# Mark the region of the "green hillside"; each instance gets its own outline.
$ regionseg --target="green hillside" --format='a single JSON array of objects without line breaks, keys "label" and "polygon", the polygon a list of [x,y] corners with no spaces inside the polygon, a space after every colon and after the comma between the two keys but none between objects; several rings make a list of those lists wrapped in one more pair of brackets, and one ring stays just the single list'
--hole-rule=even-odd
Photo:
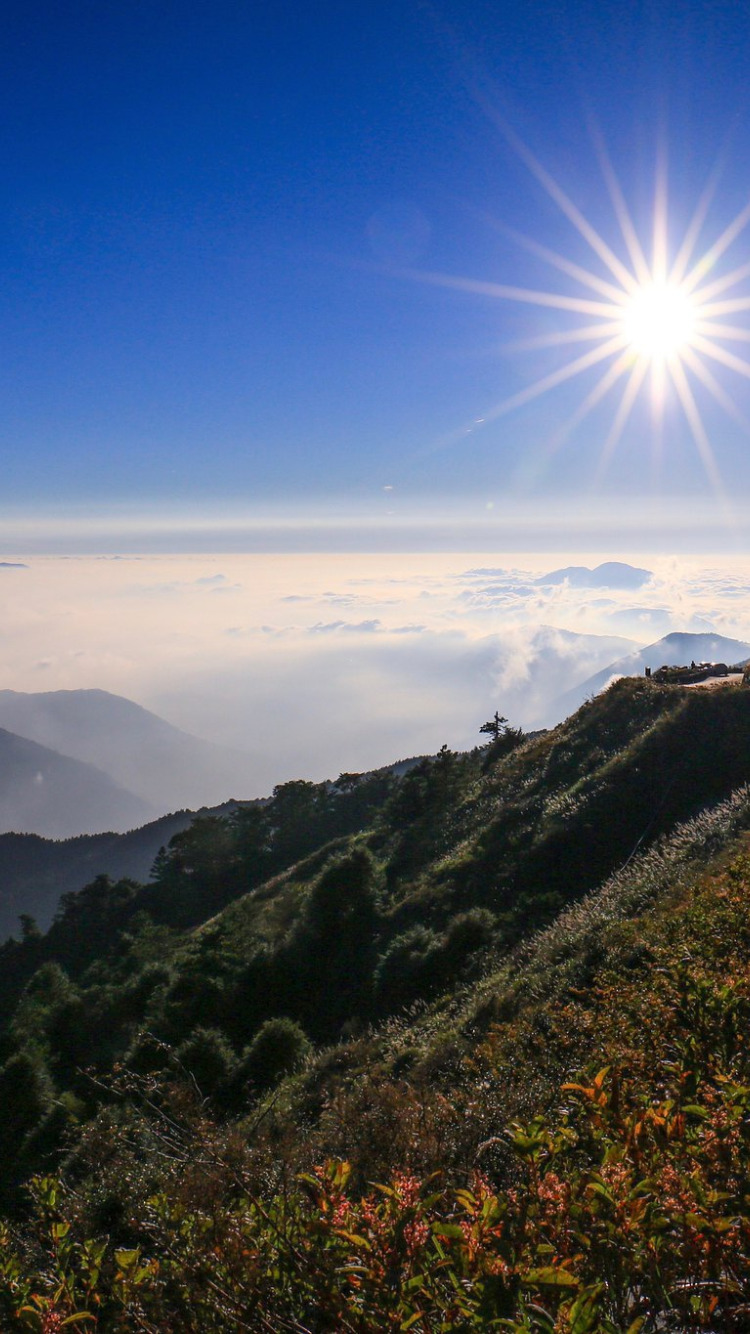
[{"label": "green hillside", "polygon": [[750,1328],[750,1132],[749,981],[750,690],[693,691],[624,679],[553,731],[528,739],[508,728],[491,745],[464,756],[444,750],[404,774],[342,775],[336,784],[284,783],[269,803],[198,821],[175,836],[147,885],[101,877],[64,900],[50,931],[9,942],[0,950],[2,1203],[9,1229],[0,1235],[0,1306],[5,1328],[174,1331],[567,1330],[574,1332]]},{"label": "green hillside", "polygon": [[0,939],[19,932],[19,916],[33,917],[44,930],[50,925],[62,895],[77,890],[95,875],[105,873],[116,879],[127,877],[148,880],[155,856],[174,834],[187,827],[195,817],[196,812],[178,811],[128,832],[93,834],[58,840],[46,839],[36,834],[0,833]]}]

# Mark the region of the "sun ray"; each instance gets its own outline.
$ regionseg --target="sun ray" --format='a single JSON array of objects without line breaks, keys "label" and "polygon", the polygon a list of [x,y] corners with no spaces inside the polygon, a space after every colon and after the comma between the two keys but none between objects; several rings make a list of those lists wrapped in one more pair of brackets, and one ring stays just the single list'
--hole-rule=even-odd
[{"label": "sun ray", "polygon": [[636,278],[641,283],[648,282],[651,276],[648,264],[639,240],[622,192],[619,181],[612,166],[603,137],[598,127],[592,123],[590,129],[602,172],[633,267]]},{"label": "sun ray", "polygon": [[645,358],[639,358],[633,366],[609,432],[604,442],[594,478],[594,485],[599,485],[614,454],[638,396],[648,369],[648,364]]},{"label": "sun ray", "polygon": [[653,235],[652,281],[660,285],[665,284],[667,279],[667,253],[668,239],[667,216],[667,174],[666,155],[664,147],[660,142],[657,157],[654,198]]},{"label": "sun ray", "polygon": [[613,336],[622,331],[622,320],[583,326],[568,330],[560,330],[513,341],[502,344],[502,350],[511,352],[533,350],[570,344],[580,342],[599,340],[608,335]]},{"label": "sun ray", "polygon": [[621,304],[625,296],[623,290],[614,286],[586,269],[560,255],[556,252],[512,229],[508,229],[507,233],[516,243],[544,260],[569,276],[576,278],[583,284],[616,302]]},{"label": "sun ray", "polygon": [[621,335],[617,335],[603,345],[577,358],[505,400],[494,409],[485,414],[485,422],[495,420],[513,410],[537,398],[549,390],[571,379],[618,352],[623,350],[624,340]]},{"label": "sun ray", "polygon": [[750,362],[739,357],[706,338],[696,334],[693,339],[693,345],[696,349],[748,379],[750,379]]},{"label": "sun ray", "polygon": [[546,447],[544,453],[547,458],[551,457],[569,437],[572,431],[584,421],[626,372],[633,359],[630,349],[626,348],[612,365],[608,367],[574,412],[552,437]]},{"label": "sun ray", "polygon": [[701,305],[699,309],[703,316],[710,317],[714,315],[719,315],[735,313],[750,310],[750,297],[743,297],[741,298],[729,299],[723,302]]},{"label": "sun ray", "polygon": [[750,220],[750,200],[690,271],[684,281],[685,291],[693,291],[701,280],[744,229]]},{"label": "sun ray", "polygon": [[707,215],[708,209],[713,199],[721,172],[721,164],[717,163],[712,171],[701,195],[670,273],[670,282],[681,283],[685,273]]},{"label": "sun ray", "polygon": [[650,407],[652,438],[652,464],[653,472],[657,472],[661,464],[664,451],[664,434],[667,378],[665,363],[661,361],[651,361],[649,368],[650,372]]},{"label": "sun ray", "polygon": [[533,305],[538,305],[585,314],[596,314],[610,319],[621,315],[622,307],[617,305],[531,289],[512,287],[486,281],[427,271],[402,270],[402,275],[426,283]]},{"label": "sun ray", "polygon": [[731,341],[750,342],[750,330],[737,326],[714,323],[710,321],[704,321],[699,318],[696,323],[695,330],[696,334],[708,335]]},{"label": "sun ray", "polygon": [[725,495],[717,463],[697,405],[691,390],[681,361],[676,355],[669,359],[669,371],[707,475],[717,495],[725,501]]},{"label": "sun ray", "polygon": [[518,155],[571,223],[627,291],[634,291],[637,287],[637,280],[617,256],[517,134],[496,114],[493,119]]},{"label": "sun ray", "polygon": [[701,382],[715,400],[729,416],[750,433],[750,421],[741,413],[732,399],[727,393],[710,370],[690,346],[682,350],[682,359],[692,372]]},{"label": "sun ray", "polygon": [[705,287],[694,290],[694,299],[702,304],[711,298],[736,285],[750,275],[750,263],[745,263],[726,275]]}]

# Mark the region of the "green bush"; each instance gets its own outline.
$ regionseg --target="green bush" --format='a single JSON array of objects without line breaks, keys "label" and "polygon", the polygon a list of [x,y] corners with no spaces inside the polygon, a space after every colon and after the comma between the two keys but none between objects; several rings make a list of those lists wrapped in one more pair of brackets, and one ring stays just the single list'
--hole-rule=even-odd
[{"label": "green bush", "polygon": [[176,1062],[191,1075],[203,1095],[214,1095],[231,1075],[235,1062],[234,1053],[223,1033],[215,1029],[198,1027],[177,1049],[175,1055]]},{"label": "green bush", "polygon": [[253,1090],[264,1091],[273,1086],[284,1076],[299,1068],[312,1049],[309,1039],[300,1025],[289,1018],[273,1018],[264,1023],[243,1055],[236,1072],[236,1083],[241,1086],[250,1085]]},{"label": "green bush", "polygon": [[381,1006],[387,1011],[396,1011],[429,992],[435,979],[440,948],[440,938],[433,930],[422,925],[416,925],[394,938],[379,961],[375,972],[374,983],[376,1005]]}]

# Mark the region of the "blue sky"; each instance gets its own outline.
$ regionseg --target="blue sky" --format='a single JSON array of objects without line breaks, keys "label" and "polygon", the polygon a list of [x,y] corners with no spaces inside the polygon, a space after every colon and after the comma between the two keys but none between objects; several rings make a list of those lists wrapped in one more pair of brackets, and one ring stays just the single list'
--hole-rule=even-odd
[{"label": "blue sky", "polygon": [[[729,494],[736,545],[747,545],[748,435],[696,380],[693,385],[715,464],[713,482],[674,394],[666,403],[662,446],[657,450],[645,394],[640,396],[605,472],[595,475],[621,390],[608,396],[552,451],[549,442],[602,374],[595,368],[493,420],[493,409],[581,353],[580,346],[509,352],[506,344],[572,327],[569,314],[419,280],[420,274],[439,273],[562,293],[581,290],[510,238],[512,228],[606,278],[606,270],[501,133],[499,119],[511,126],[620,255],[625,254],[588,126],[599,125],[640,235],[650,228],[657,141],[667,144],[671,246],[676,248],[712,168],[724,165],[695,255],[747,204],[749,14],[736,4],[437,3],[195,3],[46,3],[6,7],[0,46],[1,165],[6,204],[0,224],[2,363],[0,382],[5,548],[43,546],[64,516],[63,545],[76,546],[76,521],[102,532],[113,514],[152,544],[162,514],[187,548],[202,521],[244,523],[381,525],[397,548],[401,531],[431,516],[429,544],[440,546],[440,524],[452,515],[468,550],[473,532],[518,511],[543,518],[550,508],[649,508],[637,545],[659,530],[659,505],[704,506],[715,536],[728,525],[716,478]],[[746,377],[713,363],[719,387],[739,409],[750,410]],[[720,260],[717,274],[744,264],[750,249],[750,226]]]}]

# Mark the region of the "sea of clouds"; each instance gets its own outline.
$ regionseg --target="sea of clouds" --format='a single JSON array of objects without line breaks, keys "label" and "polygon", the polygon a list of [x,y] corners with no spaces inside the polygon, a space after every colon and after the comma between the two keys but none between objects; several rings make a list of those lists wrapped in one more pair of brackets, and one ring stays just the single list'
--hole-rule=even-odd
[{"label": "sea of clouds", "polygon": [[0,567],[0,627],[4,666],[0,687],[33,692],[94,687],[125,695],[200,737],[247,750],[255,756],[251,797],[291,777],[323,778],[437,750],[443,742],[461,750],[479,742],[479,726],[497,710],[526,729],[558,721],[557,699],[625,654],[672,631],[715,632],[741,640],[750,639],[750,561],[626,558],[645,573],[624,588],[600,582],[585,588],[575,576],[549,583],[546,574],[574,564],[592,567],[612,556],[420,555],[408,554],[21,557]]}]

